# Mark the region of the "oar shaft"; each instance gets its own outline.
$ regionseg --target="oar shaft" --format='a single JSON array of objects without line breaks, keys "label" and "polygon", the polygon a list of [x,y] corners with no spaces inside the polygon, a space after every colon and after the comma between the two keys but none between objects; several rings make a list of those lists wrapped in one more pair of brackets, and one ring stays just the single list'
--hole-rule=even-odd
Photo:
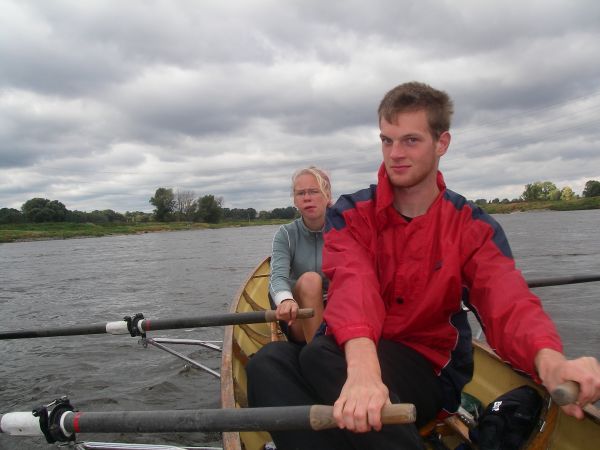
[{"label": "oar shaft", "polygon": [[64,420],[64,429],[70,433],[143,433],[215,431],[247,431],[299,429],[310,429],[310,406],[298,406],[286,408],[271,408],[195,410],[155,411],[101,412],[67,413]]},{"label": "oar shaft", "polygon": [[[276,320],[275,311],[271,310],[240,313],[229,313],[207,316],[184,318],[151,320],[147,319],[141,320],[139,326],[143,332],[171,329],[192,328],[231,325],[259,323],[271,322]],[[300,309],[298,312],[298,318],[302,319],[312,317],[315,312],[311,309]]]},{"label": "oar shaft", "polygon": [[82,326],[62,327],[31,330],[26,330],[0,333],[0,340],[14,339],[33,338],[64,336],[102,334],[106,333],[106,324],[91,324],[93,325]]},{"label": "oar shaft", "polygon": [[554,277],[534,279],[527,280],[527,283],[530,288],[534,288],[541,287],[562,285],[591,282],[595,282],[600,281],[600,275],[577,275],[573,276]]},{"label": "oar shaft", "polygon": [[[236,313],[229,313],[203,316],[168,319],[140,319],[136,326],[140,332],[174,329],[208,327],[215,326],[259,323],[272,322],[276,320],[275,311],[269,310],[263,311]],[[65,336],[100,334],[129,334],[126,320],[122,320],[102,324],[82,325],[31,330],[25,330],[0,333],[0,340]],[[298,318],[308,318],[314,316],[314,311],[309,308],[298,310]]]}]

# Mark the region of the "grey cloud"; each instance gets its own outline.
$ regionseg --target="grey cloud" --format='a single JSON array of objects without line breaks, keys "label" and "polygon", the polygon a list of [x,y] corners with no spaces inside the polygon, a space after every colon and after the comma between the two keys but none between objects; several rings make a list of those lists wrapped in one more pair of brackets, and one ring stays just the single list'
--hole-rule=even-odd
[{"label": "grey cloud", "polygon": [[[538,178],[573,180],[600,178],[597,125],[600,113],[600,70],[597,64],[600,6],[597,2],[505,2],[501,3],[361,1],[330,2],[316,1],[135,1],[3,2],[0,6],[0,168],[15,181],[0,181],[0,207],[16,204],[43,193],[82,209],[152,209],[147,200],[159,185],[224,196],[226,206],[268,209],[289,204],[289,177],[294,168],[315,163],[331,171],[336,195],[374,183],[381,156],[377,136],[376,107],[383,93],[400,82],[418,79],[448,91],[455,100],[454,141],[442,164],[452,188],[490,198]],[[26,181],[32,170],[41,175],[36,184]]]}]

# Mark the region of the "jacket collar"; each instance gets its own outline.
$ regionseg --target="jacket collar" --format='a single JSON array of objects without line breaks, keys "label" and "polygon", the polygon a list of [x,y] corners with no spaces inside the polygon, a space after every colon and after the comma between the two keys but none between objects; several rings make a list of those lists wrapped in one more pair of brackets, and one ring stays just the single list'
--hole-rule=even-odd
[{"label": "jacket collar", "polygon": [[[386,171],[384,163],[382,163],[378,172],[378,180],[376,200],[376,216],[379,223],[385,223],[385,210],[389,207],[393,205],[394,196],[393,193],[393,187],[391,184]],[[442,174],[439,170],[437,173],[437,184],[440,191],[438,198],[441,196],[446,189],[446,185]]]}]

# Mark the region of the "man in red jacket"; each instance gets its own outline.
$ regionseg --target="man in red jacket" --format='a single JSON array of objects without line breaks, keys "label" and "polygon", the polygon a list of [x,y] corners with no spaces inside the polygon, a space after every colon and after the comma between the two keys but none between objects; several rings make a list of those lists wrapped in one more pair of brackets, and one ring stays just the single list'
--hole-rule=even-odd
[{"label": "man in red jacket", "polygon": [[443,411],[452,413],[459,407],[461,389],[472,377],[473,366],[470,329],[461,304],[465,304],[479,317],[489,343],[501,357],[552,389],[565,380],[574,380],[582,384],[578,404],[565,407],[566,413],[582,418],[581,406],[600,399],[600,364],[593,358],[565,359],[556,329],[516,267],[506,237],[496,221],[461,196],[447,189],[437,165],[449,147],[452,103],[447,94],[417,82],[399,85],[385,95],[378,110],[383,159],[376,186],[343,197],[328,211],[322,269],[330,281],[325,319],[327,332],[303,348],[286,342],[267,345],[253,357],[248,367],[248,389],[250,406],[273,406],[323,403],[334,404],[334,415],[340,429],[326,432],[272,432],[278,449],[371,449],[422,448],[416,426],[381,426],[381,409],[386,403],[411,402],[417,406],[417,427],[427,422]]}]

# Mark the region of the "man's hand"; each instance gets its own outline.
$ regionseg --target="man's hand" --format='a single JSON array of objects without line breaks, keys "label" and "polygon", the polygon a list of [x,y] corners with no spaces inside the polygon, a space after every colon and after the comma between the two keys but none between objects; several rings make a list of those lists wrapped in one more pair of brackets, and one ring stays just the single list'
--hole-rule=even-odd
[{"label": "man's hand", "polygon": [[291,326],[294,322],[296,320],[299,307],[297,302],[291,298],[289,299],[285,299],[277,306],[276,313],[276,320],[282,320],[287,321],[288,326]]},{"label": "man's hand", "polygon": [[545,387],[551,392],[560,384],[570,380],[579,383],[580,387],[580,392],[576,404],[567,405],[562,407],[564,412],[579,419],[584,419],[583,407],[588,404],[600,400],[600,364],[594,357],[583,357],[572,360],[568,360],[560,353],[550,349],[542,349],[537,354],[535,360],[535,365],[538,373]]},{"label": "man's hand", "polygon": [[382,383],[380,366],[375,345],[373,341],[367,338],[355,338],[346,342],[344,348],[348,367],[347,372],[347,379],[337,400],[334,404],[333,414],[338,426],[356,432],[366,432],[372,429],[379,431],[381,427],[381,410],[384,405],[390,403],[388,388]]}]

